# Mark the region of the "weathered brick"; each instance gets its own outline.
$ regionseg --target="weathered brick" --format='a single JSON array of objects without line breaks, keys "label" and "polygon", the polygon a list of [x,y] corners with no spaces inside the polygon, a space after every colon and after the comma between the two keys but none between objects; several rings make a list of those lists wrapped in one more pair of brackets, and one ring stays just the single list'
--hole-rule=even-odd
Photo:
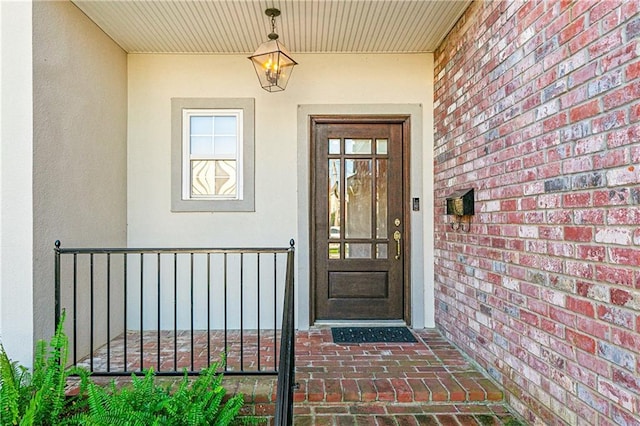
[{"label": "weathered brick", "polygon": [[596,117],[591,122],[592,133],[598,133],[606,131],[623,126],[625,123],[625,111],[619,110],[611,113],[606,114]]},{"label": "weathered brick", "polygon": [[571,122],[578,122],[583,120],[594,116],[600,113],[600,104],[598,100],[592,100],[586,103],[575,107],[570,110],[570,115],[569,115]]},{"label": "weathered brick", "polygon": [[601,66],[604,73],[612,69],[614,69],[629,62],[638,57],[637,49],[639,45],[636,40],[626,45],[621,48],[615,50],[607,55],[601,59]]},{"label": "weathered brick", "polygon": [[590,81],[588,84],[587,94],[589,98],[599,95],[621,85],[622,83],[622,74],[621,70],[615,70],[597,79]]},{"label": "weathered brick", "polygon": [[612,263],[632,266],[636,266],[640,265],[640,248],[609,248],[609,257]]},{"label": "weathered brick", "polygon": [[612,342],[617,345],[622,346],[629,349],[629,350],[637,353],[640,352],[640,335],[634,333],[627,330],[619,329],[613,329],[612,334]]},{"label": "weathered brick", "polygon": [[599,305],[597,309],[598,314],[598,318],[599,318],[610,323],[631,329],[633,329],[635,317],[631,312],[617,307],[613,307],[605,305]]},{"label": "weathered brick", "polygon": [[565,240],[572,241],[578,241],[585,242],[592,241],[593,237],[593,229],[590,227],[580,227],[564,226],[564,236]]},{"label": "weathered brick", "polygon": [[591,44],[588,48],[589,54],[592,59],[607,53],[619,46],[623,43],[622,36],[622,29],[617,30],[612,32],[603,37],[601,37],[595,42]]},{"label": "weathered brick", "polygon": [[640,80],[622,87],[612,92],[606,94],[602,99],[603,107],[606,109],[612,109],[620,106],[626,104],[636,101],[640,96]]},{"label": "weathered brick", "polygon": [[602,358],[612,362],[617,365],[632,371],[635,369],[635,359],[631,353],[627,351],[623,350],[616,346],[603,341],[599,341],[598,344],[598,355]]},{"label": "weathered brick", "polygon": [[627,228],[620,228],[608,227],[606,228],[601,228],[596,230],[595,241],[601,243],[613,244],[622,245],[631,245],[631,230]]},{"label": "weathered brick", "polygon": [[590,390],[586,387],[582,385],[578,385],[577,392],[578,398],[586,403],[597,411],[606,414],[608,413],[608,402],[603,398],[599,396]]},{"label": "weathered brick", "polygon": [[633,394],[626,390],[616,384],[606,380],[599,380],[598,385],[598,390],[601,394],[615,402],[625,409],[629,411],[634,411],[634,398]]}]

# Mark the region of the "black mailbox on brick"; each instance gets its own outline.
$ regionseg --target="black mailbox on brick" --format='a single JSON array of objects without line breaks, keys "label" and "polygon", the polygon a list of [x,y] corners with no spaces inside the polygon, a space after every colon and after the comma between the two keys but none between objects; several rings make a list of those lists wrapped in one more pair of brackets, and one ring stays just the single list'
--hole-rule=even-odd
[{"label": "black mailbox on brick", "polygon": [[451,196],[447,198],[447,202],[446,211],[447,215],[464,216],[474,215],[474,188],[454,192]]}]

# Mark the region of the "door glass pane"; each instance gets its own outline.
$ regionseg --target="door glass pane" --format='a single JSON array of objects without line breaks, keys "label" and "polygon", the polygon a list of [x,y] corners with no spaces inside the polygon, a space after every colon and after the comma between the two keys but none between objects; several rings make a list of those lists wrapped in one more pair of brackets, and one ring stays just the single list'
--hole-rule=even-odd
[{"label": "door glass pane", "polygon": [[387,252],[387,245],[386,243],[382,244],[382,243],[376,245],[376,258],[381,259],[387,259],[388,255]]},{"label": "door glass pane", "polygon": [[341,180],[340,159],[330,159],[328,171],[329,178],[328,187],[328,200],[329,204],[328,208],[329,216],[328,220],[329,226],[329,238],[340,238],[340,192],[341,186],[340,182]]},{"label": "door glass pane", "polygon": [[330,243],[329,246],[329,259],[340,259],[340,243]]},{"label": "door glass pane", "polygon": [[346,243],[345,246],[345,258],[358,259],[364,259],[362,258],[371,259],[371,244],[359,243]]},{"label": "door glass pane", "polygon": [[376,161],[376,234],[377,238],[387,238],[387,191],[387,164],[388,160],[383,160],[381,159]]},{"label": "door glass pane", "polygon": [[388,140],[386,139],[377,139],[376,142],[376,153],[379,154],[387,154]]},{"label": "door glass pane", "polygon": [[329,154],[340,154],[340,144],[341,140],[339,139],[329,139]]},{"label": "door glass pane", "polygon": [[345,154],[372,154],[372,139],[345,139]]},{"label": "door glass pane", "polygon": [[345,238],[371,238],[372,204],[372,160],[368,159],[364,160],[345,160],[346,187],[345,190]]}]

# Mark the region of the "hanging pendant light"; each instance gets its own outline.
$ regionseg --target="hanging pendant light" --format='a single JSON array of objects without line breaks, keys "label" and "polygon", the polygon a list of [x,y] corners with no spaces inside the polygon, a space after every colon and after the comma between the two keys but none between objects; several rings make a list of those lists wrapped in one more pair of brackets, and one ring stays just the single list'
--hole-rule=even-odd
[{"label": "hanging pendant light", "polygon": [[273,8],[269,8],[265,10],[265,14],[271,18],[272,32],[268,35],[269,41],[265,42],[259,46],[255,52],[249,59],[252,61],[262,88],[270,92],[283,91],[286,87],[289,78],[295,65],[297,65],[296,61],[292,59],[291,55],[286,47],[278,41],[278,35],[275,31],[275,17],[280,16],[280,10]]}]

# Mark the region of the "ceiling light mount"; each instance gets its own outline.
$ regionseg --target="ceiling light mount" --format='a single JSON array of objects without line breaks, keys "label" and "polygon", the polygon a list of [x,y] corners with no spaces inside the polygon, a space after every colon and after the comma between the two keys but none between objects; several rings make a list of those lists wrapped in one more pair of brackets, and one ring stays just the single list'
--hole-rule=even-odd
[{"label": "ceiling light mount", "polygon": [[267,8],[264,13],[271,18],[271,32],[268,36],[269,40],[259,46],[257,50],[248,58],[252,61],[262,88],[270,92],[281,91],[285,90],[289,78],[294,66],[298,64],[291,56],[288,50],[283,44],[278,41],[279,37],[275,30],[275,18],[281,15],[280,10],[275,8]]}]

